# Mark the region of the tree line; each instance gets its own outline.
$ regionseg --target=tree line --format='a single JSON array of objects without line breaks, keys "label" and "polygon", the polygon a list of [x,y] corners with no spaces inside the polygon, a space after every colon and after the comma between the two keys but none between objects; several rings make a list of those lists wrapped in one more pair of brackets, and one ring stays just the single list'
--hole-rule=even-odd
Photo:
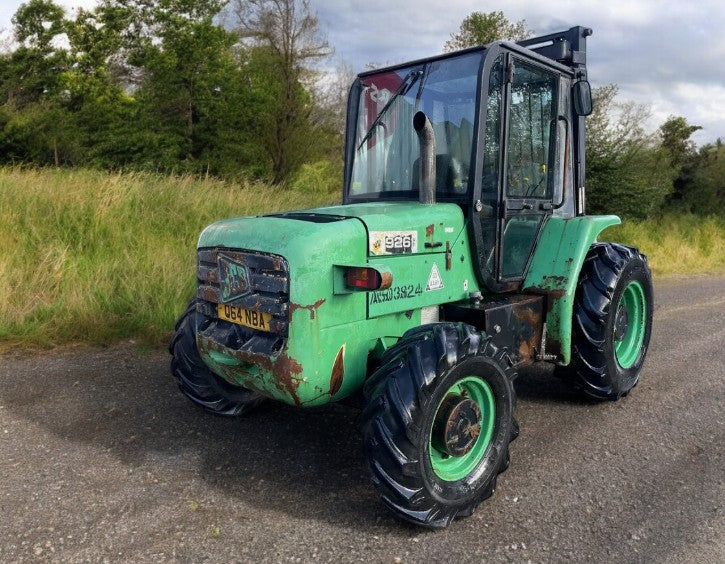
[{"label": "tree line", "polygon": [[[312,190],[339,185],[346,96],[350,73],[342,73],[342,80],[321,81],[317,65],[333,54],[308,0],[101,0],[93,10],[78,10],[72,19],[53,0],[30,0],[19,7],[12,20],[14,41],[0,53],[0,164],[83,166],[114,170],[139,170],[250,178]],[[595,89],[595,111],[588,121],[588,212],[647,216],[672,208],[702,213],[723,213],[718,205],[725,193],[725,152],[720,141],[697,149],[689,138],[699,128],[680,116],[672,116],[653,134],[645,132],[646,108],[618,101],[616,85]],[[511,22],[500,12],[475,12],[466,17],[443,49],[455,50],[500,39],[520,40],[531,35],[525,21]]]},{"label": "tree line", "polygon": [[306,0],[102,0],[94,10],[79,10],[72,20],[51,0],[31,0],[19,7],[12,20],[15,45],[0,57],[0,158],[3,162],[185,172],[227,176],[245,175],[278,183],[288,178],[302,163],[328,158],[340,143],[340,128],[332,113],[318,110],[323,96],[315,96],[312,64],[332,52],[319,33],[318,23]]}]

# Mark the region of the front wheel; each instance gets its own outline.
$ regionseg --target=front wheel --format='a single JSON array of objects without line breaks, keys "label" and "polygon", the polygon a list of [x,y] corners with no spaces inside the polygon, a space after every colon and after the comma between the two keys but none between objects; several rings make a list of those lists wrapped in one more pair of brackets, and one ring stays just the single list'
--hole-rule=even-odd
[{"label": "front wheel", "polygon": [[489,338],[466,324],[440,323],[420,327],[407,332],[398,343],[384,354],[381,366],[366,384],[364,391],[369,402],[362,416],[365,451],[374,484],[384,503],[400,517],[416,524],[434,528],[446,527],[456,517],[470,515],[480,503],[494,492],[497,476],[508,467],[510,442],[519,434],[514,417],[515,394],[512,382],[514,375],[508,355],[494,346]]},{"label": "front wheel", "polygon": [[625,395],[637,384],[651,337],[653,310],[653,291],[651,275],[646,257],[634,248],[612,243],[597,243],[590,249],[581,272],[576,295],[572,328],[572,360],[570,366],[558,371],[590,397],[603,400],[616,400]]}]

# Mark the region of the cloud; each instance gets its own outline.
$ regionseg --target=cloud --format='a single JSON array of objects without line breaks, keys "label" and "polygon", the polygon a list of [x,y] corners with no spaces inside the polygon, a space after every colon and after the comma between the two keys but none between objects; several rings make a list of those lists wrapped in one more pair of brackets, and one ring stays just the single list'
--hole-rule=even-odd
[{"label": "cloud", "polygon": [[529,28],[537,35],[581,25],[592,27],[595,33],[588,40],[589,77],[594,86],[618,83],[621,99],[647,104],[651,110],[650,127],[654,129],[671,114],[686,116],[689,122],[705,127],[693,137],[701,143],[725,136],[725,63],[725,4],[719,1],[677,2],[654,0],[556,0],[511,0],[505,4],[456,0],[403,0],[396,2],[389,0],[316,0],[313,4],[332,44],[341,58],[348,61],[356,71],[363,70],[366,63],[396,63],[439,53],[452,32],[456,31],[464,17],[476,10],[486,12],[502,10],[511,21],[525,19]]},{"label": "cloud", "polygon": [[[656,128],[669,114],[683,115],[692,123],[705,127],[693,136],[700,144],[725,136],[725,112],[722,107],[725,90],[725,5],[721,0],[699,0],[695,2],[680,2],[661,0],[510,0],[505,4],[481,1],[459,0],[312,0],[313,9],[317,11],[322,29],[337,52],[337,57],[349,63],[356,72],[363,71],[367,63],[392,64],[436,54],[465,17],[473,11],[487,12],[502,10],[511,21],[525,19],[529,28],[537,35],[581,25],[592,27],[595,33],[588,40],[589,77],[593,85],[618,83],[621,98],[649,105],[652,113],[651,127]],[[22,0],[0,2],[0,29],[10,27],[10,19]],[[72,14],[72,8],[94,6],[95,0],[61,0],[61,4]]]}]

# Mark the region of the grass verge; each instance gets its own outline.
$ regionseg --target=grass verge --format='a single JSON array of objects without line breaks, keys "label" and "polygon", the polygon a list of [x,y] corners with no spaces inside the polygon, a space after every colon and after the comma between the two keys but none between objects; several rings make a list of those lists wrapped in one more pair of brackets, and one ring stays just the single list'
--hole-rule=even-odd
[{"label": "grass verge", "polygon": [[654,276],[725,273],[725,219],[716,217],[703,217],[690,214],[680,215],[669,214],[658,218],[637,221],[624,220],[622,225],[607,228],[598,239],[604,241],[614,241],[635,246],[647,255]]},{"label": "grass verge", "polygon": [[[108,343],[129,337],[154,346],[165,342],[176,319],[194,292],[195,243],[202,228],[218,219],[290,209],[301,209],[332,203],[338,197],[320,193],[276,189],[260,184],[239,184],[188,177],[170,177],[143,173],[115,174],[85,170],[33,170],[0,167],[0,350],[16,345],[50,346],[72,342]],[[618,241],[640,247],[649,257],[655,275],[710,273],[725,273],[725,219],[673,215],[642,222],[625,221],[624,225],[608,229],[600,239]]]},{"label": "grass verge", "polygon": [[5,349],[15,344],[49,346],[74,341],[101,343],[132,337],[149,344],[164,343],[176,319],[192,295],[195,281],[195,243],[202,228],[218,219],[280,210],[299,209],[332,203],[328,194],[302,194],[258,184],[239,185],[221,181],[137,173],[115,174],[85,170],[33,170],[0,167],[0,342]]}]

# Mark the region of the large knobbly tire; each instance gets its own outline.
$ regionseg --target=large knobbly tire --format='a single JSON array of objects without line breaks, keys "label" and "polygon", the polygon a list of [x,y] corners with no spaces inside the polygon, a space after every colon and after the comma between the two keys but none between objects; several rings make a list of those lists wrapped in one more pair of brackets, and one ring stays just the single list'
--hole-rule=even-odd
[{"label": "large knobbly tire", "polygon": [[169,350],[172,356],[171,371],[177,382],[180,389],[191,401],[212,413],[227,416],[238,416],[250,410],[263,401],[263,396],[245,388],[229,384],[214,374],[203,362],[198,352],[196,342],[196,333],[197,321],[196,302],[194,299],[176,323],[175,332],[169,346]]},{"label": "large knobbly tire", "polygon": [[415,524],[436,528],[447,527],[455,517],[470,515],[480,503],[494,492],[497,476],[507,468],[509,444],[519,433],[514,417],[515,395],[513,385],[514,373],[507,353],[496,348],[487,336],[462,323],[437,323],[416,328],[406,332],[398,343],[385,352],[380,367],[365,384],[364,391],[368,403],[361,417],[365,451],[373,483],[384,503],[400,517]]},{"label": "large knobbly tire", "polygon": [[612,243],[595,243],[590,250],[581,271],[576,294],[572,324],[572,359],[569,367],[559,369],[559,373],[587,395],[600,400],[616,400],[625,395],[637,384],[651,336],[653,305],[653,292],[651,274],[646,257],[635,248]]}]

